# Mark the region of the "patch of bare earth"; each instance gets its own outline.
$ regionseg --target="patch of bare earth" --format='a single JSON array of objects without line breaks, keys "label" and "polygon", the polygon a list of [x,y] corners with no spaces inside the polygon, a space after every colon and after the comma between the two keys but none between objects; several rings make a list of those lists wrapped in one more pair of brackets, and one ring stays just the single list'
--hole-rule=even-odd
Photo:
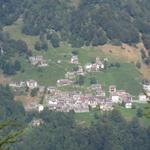
[{"label": "patch of bare earth", "polygon": [[142,74],[144,79],[146,79],[150,80],[150,66],[145,66],[147,65],[142,64],[142,66],[140,70],[140,71]]},{"label": "patch of bare earth", "polygon": [[144,46],[143,43],[138,43],[135,47],[127,45],[128,44],[124,44],[121,46],[116,46],[109,44],[105,44],[107,45],[96,47],[100,50],[106,55],[109,55],[113,57],[114,58],[118,58],[118,60],[123,61],[137,63],[135,62],[140,62],[141,64],[141,69],[139,69],[139,71],[143,77],[145,79],[146,79],[150,80],[150,66],[145,65],[142,60],[141,55],[141,50],[142,48],[145,52],[147,56],[148,54],[148,52]]},{"label": "patch of bare earth", "polygon": [[0,74],[0,84],[4,84],[2,85],[8,84],[11,80],[11,79],[6,77],[2,74]]},{"label": "patch of bare earth", "polygon": [[124,44],[121,46],[116,46],[109,44],[107,44],[103,46],[100,46],[97,48],[101,49],[102,52],[107,55],[110,55],[115,58],[115,57],[121,60],[123,60],[129,62],[137,62],[139,59],[139,49],[136,47],[132,47],[126,44]]},{"label": "patch of bare earth", "polygon": [[26,96],[15,96],[15,100],[17,101],[21,101],[25,109],[25,110],[29,110],[33,108],[31,107],[37,106],[35,105],[39,104],[39,98],[37,97],[32,97],[28,95]]}]

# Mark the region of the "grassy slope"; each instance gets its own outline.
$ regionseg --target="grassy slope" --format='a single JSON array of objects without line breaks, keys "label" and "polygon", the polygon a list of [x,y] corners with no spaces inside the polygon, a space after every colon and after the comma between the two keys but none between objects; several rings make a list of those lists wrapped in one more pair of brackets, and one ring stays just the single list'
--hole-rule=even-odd
[{"label": "grassy slope", "polygon": [[[98,111],[94,111],[94,112],[83,113],[79,113],[75,114],[76,121],[80,123],[81,122],[85,124],[86,125],[90,125],[90,123],[95,121],[95,112],[97,115],[101,115],[102,114]],[[141,105],[143,104],[136,104],[136,109],[126,109],[123,107],[116,107],[116,108],[122,115],[127,121],[131,121],[135,116],[136,118],[136,114],[137,110],[139,107],[144,109],[145,105],[146,104]],[[143,116],[142,118],[139,118],[139,121],[142,126],[146,127],[150,126],[150,120],[147,118]]]},{"label": "grassy slope", "polygon": [[28,47],[31,49],[33,49],[35,43],[38,39],[38,37],[34,36],[28,36],[21,33],[21,31],[23,23],[21,19],[20,19],[13,24],[14,25],[4,27],[4,31],[9,32],[12,39],[13,38],[17,40],[21,40],[19,39],[23,40],[28,43]]},{"label": "grassy slope", "polygon": [[[57,80],[61,78],[64,78],[65,72],[73,70],[72,69],[72,65],[68,62],[70,61],[71,53],[74,49],[68,46],[68,44],[61,44],[61,47],[56,49],[52,48],[50,44],[49,45],[49,50],[46,52],[38,52],[34,50],[34,44],[38,39],[38,37],[28,36],[21,33],[22,22],[23,21],[19,20],[13,25],[5,27],[5,29],[4,30],[9,32],[12,38],[25,40],[35,55],[42,55],[47,59],[49,60],[49,67],[48,67],[44,69],[39,69],[35,67],[31,66],[25,58],[18,58],[22,61],[23,71],[17,75],[12,79],[17,80],[19,80],[34,79],[40,82],[41,84],[46,85],[55,85]],[[107,57],[108,58],[110,62],[115,62],[119,61],[121,63],[121,67],[119,69],[113,68],[109,69],[105,72],[102,72],[94,74],[90,74],[86,76],[86,80],[85,85],[88,86],[90,82],[89,83],[89,78],[95,76],[99,83],[103,85],[106,90],[110,84],[116,84],[119,90],[120,89],[125,89],[135,95],[136,95],[141,91],[141,87],[139,84],[140,79],[140,75],[133,64],[129,63],[126,63],[126,60],[121,58],[121,59],[110,53],[106,53],[102,50],[99,48],[87,47],[83,47],[79,49],[75,49],[79,52],[79,59],[81,64],[83,65],[96,59],[94,58],[98,56],[101,58]],[[62,61],[61,65],[57,63],[58,59]]]},{"label": "grassy slope", "polygon": [[127,63],[123,63],[120,68],[111,68],[106,71],[94,74],[88,75],[88,79],[91,76],[95,76],[98,81],[104,86],[104,89],[108,90],[109,85],[114,84],[115,86],[116,84],[118,89],[124,89],[128,91],[129,92],[134,95],[138,95],[141,90],[142,92],[141,86],[139,82],[140,82],[140,76],[137,70],[136,70],[134,65],[132,64]]}]

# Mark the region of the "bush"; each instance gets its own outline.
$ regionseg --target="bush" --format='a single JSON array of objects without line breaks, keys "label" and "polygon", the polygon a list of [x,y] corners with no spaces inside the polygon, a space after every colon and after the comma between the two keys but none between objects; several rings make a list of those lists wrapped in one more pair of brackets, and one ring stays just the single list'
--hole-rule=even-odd
[{"label": "bush", "polygon": [[32,98],[33,97],[37,96],[38,90],[40,89],[36,88],[32,90],[31,93]]},{"label": "bush", "polygon": [[120,67],[120,63],[118,62],[117,61],[115,65],[118,69]]},{"label": "bush", "polygon": [[136,114],[136,116],[140,118],[143,117],[143,112],[144,114],[143,109],[139,108],[138,108]]},{"label": "bush", "polygon": [[50,40],[53,47],[56,48],[60,46],[60,40],[58,35],[56,34],[58,33],[54,33],[51,35],[51,39]]},{"label": "bush", "polygon": [[16,59],[14,66],[16,71],[20,71],[21,67],[21,63],[17,60]]},{"label": "bush", "polygon": [[141,63],[139,61],[136,63],[136,66],[139,70],[141,67]]},{"label": "bush", "polygon": [[97,82],[96,78],[95,77],[91,77],[90,80],[90,84],[96,84]]},{"label": "bush", "polygon": [[77,50],[73,50],[72,53],[74,55],[78,55],[79,54]]},{"label": "bush", "polygon": [[84,84],[84,76],[80,75],[79,76],[76,81],[76,83],[80,85],[80,86]]},{"label": "bush", "polygon": [[150,49],[150,35],[144,34],[143,33],[142,38],[143,42],[145,47],[148,49]]},{"label": "bush", "polygon": [[35,44],[34,48],[39,51],[40,50],[42,49],[42,46],[40,41],[37,41]]}]

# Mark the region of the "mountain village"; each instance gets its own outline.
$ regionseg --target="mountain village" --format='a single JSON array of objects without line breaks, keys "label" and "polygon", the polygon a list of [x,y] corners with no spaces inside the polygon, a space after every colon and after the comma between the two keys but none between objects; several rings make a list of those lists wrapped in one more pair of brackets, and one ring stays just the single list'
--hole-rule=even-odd
[{"label": "mountain village", "polygon": [[[84,92],[79,90],[67,91],[62,90],[60,89],[67,86],[71,86],[75,87],[80,86],[75,84],[75,80],[76,76],[83,76],[88,73],[91,72],[95,72],[102,71],[105,67],[105,63],[109,60],[106,58],[102,60],[98,57],[96,58],[94,63],[88,63],[84,66],[83,66],[79,64],[79,60],[77,55],[73,55],[71,58],[70,63],[78,65],[77,69],[74,71],[70,72],[66,72],[64,79],[61,79],[57,80],[56,86],[47,86],[49,87],[39,85],[38,81],[33,80],[31,79],[27,81],[19,81],[10,83],[9,86],[17,93],[27,93],[29,96],[34,89],[37,93],[36,97],[42,100],[34,100],[24,107],[27,111],[32,110],[36,110],[40,112],[44,110],[44,108],[47,108],[51,110],[66,112],[73,111],[77,113],[82,112],[88,112],[93,109],[97,109],[103,111],[112,111],[116,105],[120,105],[125,107],[127,109],[131,109],[133,108],[133,104],[134,102],[139,103],[146,103],[149,101],[150,91],[150,84],[143,84],[143,91],[145,92],[139,94],[139,97],[135,99],[131,94],[127,92],[123,89],[118,89],[116,85],[110,85],[108,90],[106,91],[101,84],[96,83],[92,84],[88,87],[86,89]],[[29,58],[29,62],[34,66],[39,67],[48,67],[48,61],[43,58],[43,56],[33,56]]]}]

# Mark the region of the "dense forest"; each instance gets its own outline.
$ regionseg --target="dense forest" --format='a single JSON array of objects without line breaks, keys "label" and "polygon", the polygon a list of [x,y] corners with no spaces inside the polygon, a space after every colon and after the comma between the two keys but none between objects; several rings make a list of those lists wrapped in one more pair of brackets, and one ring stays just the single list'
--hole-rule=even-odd
[{"label": "dense forest", "polygon": [[50,150],[48,149],[57,150],[149,150],[150,144],[149,129],[145,129],[141,127],[136,119],[131,122],[132,123],[127,123],[118,113],[114,111],[113,113],[102,117],[98,117],[95,123],[94,123],[89,127],[80,126],[75,124],[75,122],[73,118],[73,114],[69,114],[42,112],[45,114],[41,114],[43,117],[44,124],[40,126],[25,134],[22,139],[22,142],[17,145],[18,150],[20,149],[27,150],[35,149],[42,150]]},{"label": "dense forest", "polygon": [[4,32],[0,32],[0,69],[2,69],[4,74],[11,75],[17,74],[16,73],[16,72],[21,70],[21,65],[17,58],[18,56],[25,55],[29,55],[29,52],[27,44],[23,41],[21,40],[17,40],[17,41],[13,39],[10,38],[8,33]]},{"label": "dense forest", "polygon": [[20,2],[19,0],[6,0],[8,1],[1,0],[0,19],[1,17],[0,24],[1,26],[10,24],[18,18],[22,17],[24,24],[22,31],[23,33],[31,35],[38,35],[45,32],[50,39],[52,33],[56,33],[55,38],[54,38],[67,41],[73,45],[71,46],[80,47],[85,44],[87,45],[91,44],[95,46],[98,45],[102,45],[110,41],[119,41],[131,44],[136,43],[143,39],[145,45],[149,50],[149,43],[146,41],[149,39],[150,31],[150,9],[149,11],[150,1],[148,0],[86,0],[80,0],[79,5],[75,7],[70,0],[37,0],[25,0]]},{"label": "dense forest", "polygon": [[[77,123],[74,116],[75,116],[74,112],[67,113],[57,112],[53,112],[46,109],[42,113],[32,112],[25,112],[22,105],[19,103],[14,101],[14,97],[9,87],[0,86],[0,122],[9,119],[20,125],[12,128],[0,129],[0,137],[0,145],[3,138],[10,132],[19,132],[20,130],[24,130],[23,134],[18,137],[14,144],[4,144],[4,148],[9,147],[15,150],[34,150],[32,149],[45,150],[98,150],[150,150],[150,128],[141,127],[136,117],[131,122],[127,122],[121,115],[118,111],[114,110],[113,112],[109,113],[104,113],[103,115],[99,115],[95,113],[95,121],[90,123],[92,124],[89,126],[81,123]],[[40,126],[33,126],[32,124],[33,120],[42,120]]]},{"label": "dense forest", "polygon": [[[36,50],[48,50],[48,43],[51,43],[54,48],[60,47],[60,41],[66,41],[72,45],[72,47],[79,47],[92,45],[93,46],[103,45],[109,43],[119,45],[123,42],[134,46],[137,43],[142,41],[147,49],[148,51],[148,55],[150,56],[150,8],[150,1],[148,0],[81,0],[38,0],[39,1],[33,0],[0,0],[0,55],[0,67],[6,75],[13,75],[17,72],[21,70],[20,62],[12,60],[10,55],[13,55],[13,57],[21,53],[20,50],[22,46],[22,53],[28,53],[28,47],[24,41],[17,41],[10,39],[8,34],[3,32],[3,28],[7,25],[12,25],[17,19],[21,19],[23,22],[22,29],[22,33],[29,35],[37,35],[41,38],[36,42],[34,46]],[[147,57],[144,51],[141,50],[143,62],[148,65],[150,64],[150,57]],[[5,52],[5,56],[2,55],[2,52]]]}]

